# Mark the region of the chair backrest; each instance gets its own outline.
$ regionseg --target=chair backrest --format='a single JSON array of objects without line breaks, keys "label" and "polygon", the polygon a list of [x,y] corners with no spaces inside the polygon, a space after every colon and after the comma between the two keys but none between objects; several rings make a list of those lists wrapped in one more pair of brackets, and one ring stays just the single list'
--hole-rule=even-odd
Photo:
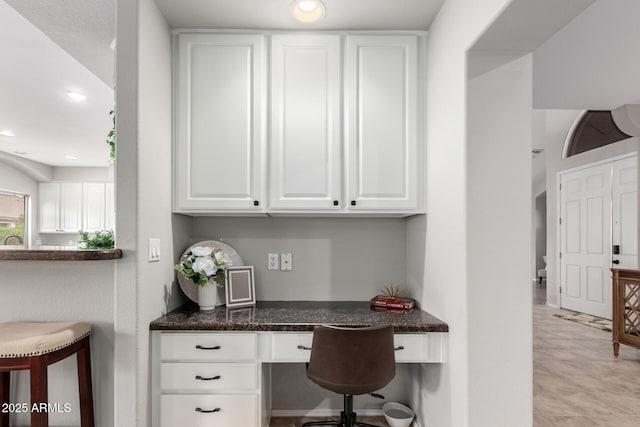
[{"label": "chair backrest", "polygon": [[314,331],[310,361],[307,370],[307,376],[314,382],[326,389],[342,394],[351,394],[355,395],[368,393],[378,390],[388,384],[395,377],[395,364],[393,334],[393,326],[358,328],[343,328],[327,326],[317,326]]}]

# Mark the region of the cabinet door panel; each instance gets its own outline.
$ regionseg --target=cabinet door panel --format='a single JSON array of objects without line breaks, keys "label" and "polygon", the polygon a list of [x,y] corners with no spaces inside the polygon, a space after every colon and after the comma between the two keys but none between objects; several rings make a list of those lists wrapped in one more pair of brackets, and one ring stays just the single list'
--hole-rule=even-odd
[{"label": "cabinet door panel", "polygon": [[272,124],[270,185],[271,191],[270,207],[274,209],[340,209],[332,202],[340,198],[340,38],[333,35],[277,35],[272,37]]},{"label": "cabinet door panel", "polygon": [[100,230],[105,228],[105,183],[85,183],[83,186],[84,199],[83,204],[84,205],[83,214],[84,219],[83,230],[93,232]]},{"label": "cabinet door panel", "polygon": [[82,183],[61,183],[61,197],[60,201],[61,213],[61,219],[60,221],[61,231],[70,232],[76,232],[82,228]]},{"label": "cabinet door panel", "polygon": [[347,81],[345,93],[347,109],[348,196],[351,209],[395,209],[406,210],[417,209],[417,168],[418,164],[417,135],[417,39],[413,36],[350,36],[347,42]]},{"label": "cabinet door panel", "polygon": [[39,232],[55,232],[60,231],[60,184],[56,183],[41,183],[39,186],[39,204],[38,208],[39,218]]},{"label": "cabinet door panel", "polygon": [[114,183],[105,183],[105,229],[110,230],[115,230],[115,204]]},{"label": "cabinet door panel", "polygon": [[263,40],[261,35],[197,35],[181,34],[179,38],[179,59],[177,81],[177,123],[175,147],[176,170],[174,199],[177,211],[202,210],[227,210],[240,209],[261,210],[253,204],[261,200],[263,135],[262,78]]}]

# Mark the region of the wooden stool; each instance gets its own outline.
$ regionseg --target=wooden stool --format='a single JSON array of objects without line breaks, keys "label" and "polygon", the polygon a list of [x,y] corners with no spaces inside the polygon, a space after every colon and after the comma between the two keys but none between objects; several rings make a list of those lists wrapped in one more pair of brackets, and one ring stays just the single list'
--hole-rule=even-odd
[{"label": "wooden stool", "polygon": [[[81,427],[94,427],[94,421],[91,372],[89,337],[92,327],[88,324],[79,322],[57,323],[8,322],[0,324],[0,404],[10,403],[10,371],[19,370],[30,370],[30,380],[31,402],[29,410],[35,405],[48,404],[48,384],[47,367],[77,352],[77,363],[80,403]],[[31,427],[48,427],[48,414],[46,409],[42,411],[31,411]],[[0,427],[9,427],[9,412],[0,414]]]}]

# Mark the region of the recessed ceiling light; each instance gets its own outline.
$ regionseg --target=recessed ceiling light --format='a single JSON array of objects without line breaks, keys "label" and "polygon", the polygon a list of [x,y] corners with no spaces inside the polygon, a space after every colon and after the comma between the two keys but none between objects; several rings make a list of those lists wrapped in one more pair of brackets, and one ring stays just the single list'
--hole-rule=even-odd
[{"label": "recessed ceiling light", "polygon": [[77,160],[78,158],[77,156],[73,155],[66,155],[65,158],[69,160]]},{"label": "recessed ceiling light", "polygon": [[86,95],[83,94],[77,91],[68,91],[66,93],[68,97],[76,101],[84,101],[87,99]]},{"label": "recessed ceiling light", "polygon": [[297,0],[290,6],[290,14],[297,20],[304,23],[312,23],[322,19],[325,15],[325,5],[319,0]]},{"label": "recessed ceiling light", "polygon": [[12,131],[8,130],[2,130],[1,132],[0,130],[0,135],[8,137],[14,137],[15,135]]}]

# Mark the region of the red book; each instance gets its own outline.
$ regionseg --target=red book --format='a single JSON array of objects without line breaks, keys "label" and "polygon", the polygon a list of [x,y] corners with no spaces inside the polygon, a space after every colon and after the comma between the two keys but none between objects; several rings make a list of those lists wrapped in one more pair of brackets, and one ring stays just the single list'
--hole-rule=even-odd
[{"label": "red book", "polygon": [[411,310],[414,306],[414,300],[405,298],[395,298],[387,296],[382,295],[378,295],[371,299],[371,306],[375,308],[396,309],[407,310]]}]

